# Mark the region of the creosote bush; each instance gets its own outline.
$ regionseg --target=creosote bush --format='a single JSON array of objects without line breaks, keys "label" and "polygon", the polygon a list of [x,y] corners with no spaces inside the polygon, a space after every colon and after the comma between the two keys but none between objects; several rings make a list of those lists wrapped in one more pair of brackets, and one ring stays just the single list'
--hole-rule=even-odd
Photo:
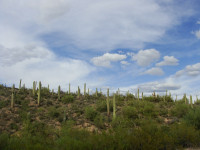
[{"label": "creosote bush", "polygon": [[61,99],[62,102],[66,104],[71,103],[74,101],[74,96],[72,95],[64,95]]}]

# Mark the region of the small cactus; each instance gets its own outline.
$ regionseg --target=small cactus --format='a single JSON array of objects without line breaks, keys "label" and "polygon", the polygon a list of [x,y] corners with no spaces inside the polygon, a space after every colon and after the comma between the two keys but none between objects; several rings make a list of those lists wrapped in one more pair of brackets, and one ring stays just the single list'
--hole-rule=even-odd
[{"label": "small cactus", "polygon": [[107,90],[107,101],[106,99],[107,105],[107,114],[109,117],[110,111],[110,110],[109,106],[110,108],[109,103],[109,87]]},{"label": "small cactus", "polygon": [[113,120],[117,119],[116,118],[116,95],[114,93],[113,98]]}]

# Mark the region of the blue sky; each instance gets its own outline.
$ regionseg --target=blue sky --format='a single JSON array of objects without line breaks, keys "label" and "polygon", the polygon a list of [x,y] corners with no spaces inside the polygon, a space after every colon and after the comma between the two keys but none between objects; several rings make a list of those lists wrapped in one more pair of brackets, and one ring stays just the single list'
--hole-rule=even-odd
[{"label": "blue sky", "polygon": [[10,85],[14,83],[18,85],[20,78],[30,88],[33,81],[42,81],[44,87],[50,84],[50,87],[56,89],[59,84],[65,92],[70,81],[74,92],[79,84],[82,88],[84,83],[93,91],[96,87],[105,91],[108,87],[113,91],[119,88],[122,92],[128,91],[135,93],[137,88],[148,94],[155,91],[162,95],[167,88],[174,95],[182,96],[183,92],[194,95],[200,95],[200,7],[200,2],[197,0],[187,0],[183,1],[179,0],[105,0],[43,0],[0,0],[0,7],[0,82]]}]

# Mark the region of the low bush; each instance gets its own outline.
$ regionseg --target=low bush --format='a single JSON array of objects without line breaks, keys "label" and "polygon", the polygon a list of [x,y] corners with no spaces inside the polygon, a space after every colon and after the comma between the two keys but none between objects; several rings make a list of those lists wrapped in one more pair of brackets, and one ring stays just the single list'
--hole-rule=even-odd
[{"label": "low bush", "polygon": [[62,102],[66,104],[71,103],[74,101],[74,96],[70,95],[66,95],[62,97],[61,100]]},{"label": "low bush", "polygon": [[97,111],[92,107],[88,107],[90,106],[86,107],[84,112],[86,119],[89,119],[90,121],[94,121],[95,118],[97,114]]}]

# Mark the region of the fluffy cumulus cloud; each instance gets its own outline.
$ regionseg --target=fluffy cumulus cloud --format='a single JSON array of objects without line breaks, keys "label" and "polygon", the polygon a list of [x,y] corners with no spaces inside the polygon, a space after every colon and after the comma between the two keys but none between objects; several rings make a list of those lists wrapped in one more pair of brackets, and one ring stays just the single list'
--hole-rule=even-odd
[{"label": "fluffy cumulus cloud", "polygon": [[159,82],[155,81],[157,82],[151,82],[144,84],[138,85],[138,87],[141,91],[148,92],[154,92],[152,91],[161,92],[165,92],[166,90],[170,91],[168,90],[177,90],[181,88],[181,86],[174,83],[166,82]]},{"label": "fluffy cumulus cloud", "polygon": [[153,68],[152,68],[144,72],[144,74],[154,75],[159,76],[164,75],[164,72],[161,68],[155,67]]},{"label": "fluffy cumulus cloud", "polygon": [[111,62],[116,62],[121,60],[126,59],[126,55],[114,54],[109,53],[105,53],[104,55],[92,58],[91,61],[94,65],[99,66],[107,67],[111,67]]},{"label": "fluffy cumulus cloud", "polygon": [[193,32],[197,38],[198,39],[200,39],[200,30],[196,30],[198,31]]},{"label": "fluffy cumulus cloud", "polygon": [[[126,0],[126,2],[122,2],[121,0],[105,0],[97,1],[86,0],[82,1],[78,0],[33,0],[35,1],[20,0],[20,2],[16,0],[0,0],[0,6],[1,22],[5,26],[9,25],[11,30],[16,27],[19,33],[25,33],[37,38],[48,36],[53,34],[56,37],[52,37],[51,44],[58,46],[68,46],[82,50],[101,50],[106,51],[121,47],[122,48],[142,48],[146,42],[154,42],[161,38],[165,33],[169,29],[180,23],[182,17],[191,15],[190,9],[184,9],[181,13],[177,13],[177,8],[181,9],[179,5],[174,5],[174,1],[165,1],[163,4],[156,0]],[[59,39],[59,42],[55,41]]]},{"label": "fluffy cumulus cloud", "polygon": [[196,76],[200,75],[200,63],[198,63],[191,65],[187,65],[185,68],[185,69],[177,71],[175,75],[177,77],[184,76],[182,75],[192,76]]},{"label": "fluffy cumulus cloud", "polygon": [[177,59],[173,56],[164,56],[164,60],[156,64],[156,66],[173,66],[178,65],[178,59]]},{"label": "fluffy cumulus cloud", "polygon": [[128,65],[131,64],[126,61],[121,61],[120,63],[123,65]]},{"label": "fluffy cumulus cloud", "polygon": [[132,59],[132,60],[136,61],[139,66],[144,66],[142,67],[148,66],[152,63],[157,61],[158,59],[159,61],[160,55],[159,51],[158,51],[154,49],[147,49],[145,50],[140,50],[137,54],[133,54]]}]

